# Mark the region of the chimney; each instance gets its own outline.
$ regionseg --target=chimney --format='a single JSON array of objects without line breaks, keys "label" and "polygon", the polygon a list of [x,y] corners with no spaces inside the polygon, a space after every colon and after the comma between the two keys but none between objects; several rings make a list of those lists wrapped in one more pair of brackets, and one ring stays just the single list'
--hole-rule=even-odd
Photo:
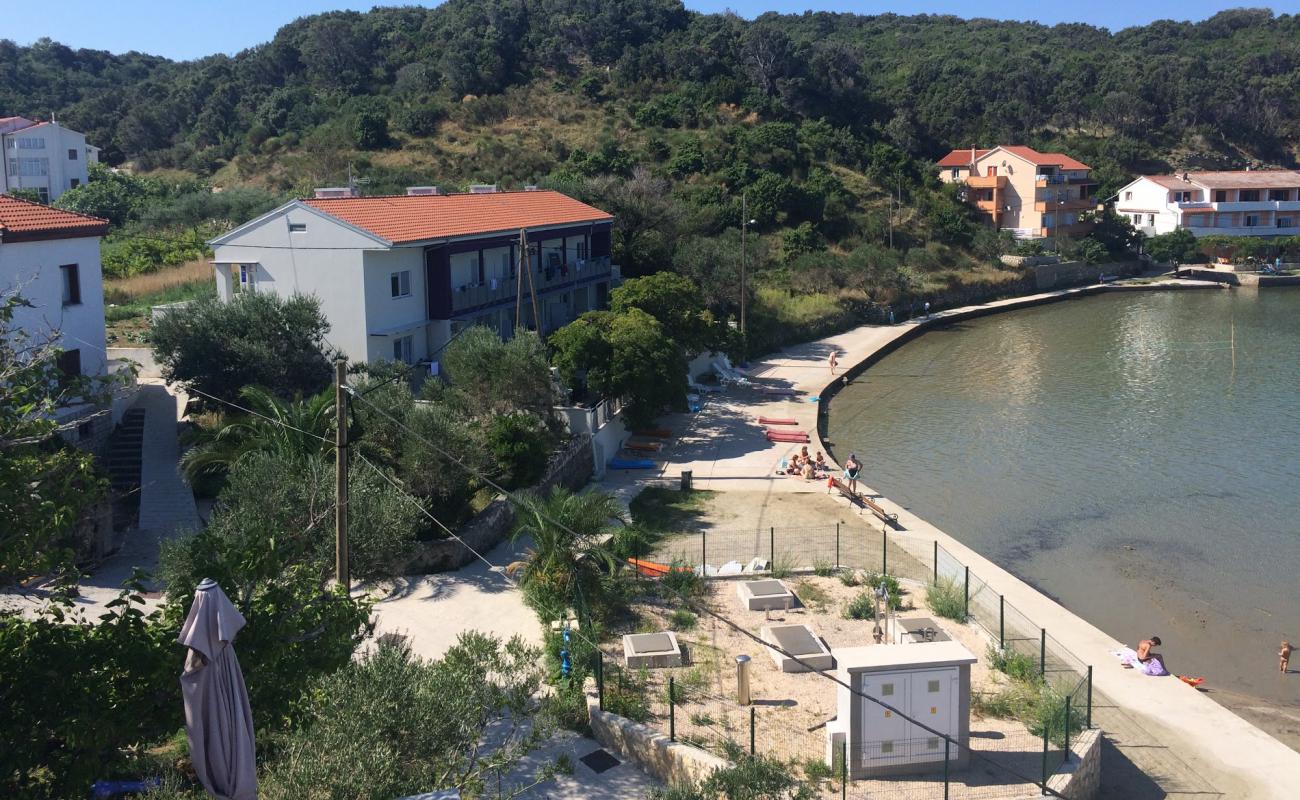
[{"label": "chimney", "polygon": [[406,196],[439,196],[445,194],[438,186],[412,186],[406,188]]},{"label": "chimney", "polygon": [[350,198],[359,197],[359,191],[354,187],[319,187],[314,190],[314,197],[317,199],[329,199]]},{"label": "chimney", "polygon": [[481,194],[494,193],[498,192],[498,188],[496,184],[473,184],[469,186],[469,193],[474,194]]}]

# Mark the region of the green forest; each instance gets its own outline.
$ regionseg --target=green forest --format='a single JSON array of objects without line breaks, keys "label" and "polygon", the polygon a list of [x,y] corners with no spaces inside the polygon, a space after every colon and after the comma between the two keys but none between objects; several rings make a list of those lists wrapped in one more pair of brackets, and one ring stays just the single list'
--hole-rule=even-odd
[{"label": "green forest", "polygon": [[[453,0],[435,8],[387,8],[306,16],[282,28],[271,41],[239,53],[179,62],[142,54],[76,50],[45,39],[26,47],[0,40],[0,114],[50,115],[86,134],[109,164],[125,164],[177,186],[247,187],[261,193],[248,210],[361,176],[367,193],[400,192],[406,185],[542,184],[566,191],[616,214],[615,258],[629,276],[670,268],[698,282],[716,314],[735,314],[741,221],[751,220],[749,264],[759,275],[754,299],[759,320],[775,330],[804,325],[811,336],[869,305],[925,297],[960,299],[970,287],[997,286],[1015,279],[995,262],[1013,243],[982,229],[955,195],[935,182],[930,164],[952,148],[1015,142],[1069,154],[1094,166],[1102,199],[1140,171],[1293,165],[1300,131],[1300,18],[1258,9],[1227,10],[1199,23],[1159,22],[1115,32],[1082,24],[1053,25],[935,16],[767,13],[755,19],[690,12],[677,0]],[[210,204],[194,201],[182,226],[148,226],[141,211],[126,234],[161,230],[194,241],[237,220],[224,208],[205,221],[192,217]],[[1111,230],[1079,244],[1072,255],[1094,261],[1119,254],[1127,240],[1122,231]],[[155,246],[121,244],[122,273],[140,272]],[[66,206],[93,212],[96,207],[70,193]]]}]

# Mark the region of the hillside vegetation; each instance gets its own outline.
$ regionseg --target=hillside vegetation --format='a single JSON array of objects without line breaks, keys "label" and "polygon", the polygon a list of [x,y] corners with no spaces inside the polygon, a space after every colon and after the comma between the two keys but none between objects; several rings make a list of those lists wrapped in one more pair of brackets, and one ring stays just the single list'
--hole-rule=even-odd
[{"label": "hillside vegetation", "polygon": [[[146,55],[74,50],[45,39],[27,48],[0,41],[0,113],[57,114],[104,149],[104,159],[144,171],[181,170],[203,187],[253,185],[263,192],[254,202],[213,210],[192,202],[169,235],[197,236],[234,221],[232,211],[260,209],[273,199],[362,176],[368,193],[399,192],[405,185],[546,184],[599,204],[616,214],[615,258],[629,275],[674,268],[699,282],[719,314],[736,312],[742,217],[754,220],[748,264],[759,275],[758,314],[779,298],[814,294],[840,312],[1009,277],[988,266],[1010,244],[978,226],[956,196],[936,185],[929,164],[952,147],[1014,142],[1070,153],[1095,167],[1103,199],[1137,171],[1293,163],[1300,117],[1300,19],[1263,10],[1228,10],[1200,23],[1159,22],[1114,33],[1082,24],[1053,25],[944,17],[814,13],[757,17],[691,13],[677,0],[452,0],[436,8],[388,8],[307,16],[283,27],[271,41],[237,54],[178,63]],[[138,238],[121,253],[122,273],[139,272],[150,249]],[[1094,259],[1123,247],[1123,234],[1086,243],[1082,252]],[[146,214],[134,214],[137,238],[151,230]],[[166,257],[175,260],[194,257],[190,246]],[[769,307],[776,322],[791,315]]]}]

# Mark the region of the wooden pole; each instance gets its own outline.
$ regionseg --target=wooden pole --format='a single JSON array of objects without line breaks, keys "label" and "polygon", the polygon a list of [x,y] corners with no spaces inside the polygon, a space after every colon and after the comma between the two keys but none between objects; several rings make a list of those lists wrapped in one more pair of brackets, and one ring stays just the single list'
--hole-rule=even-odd
[{"label": "wooden pole", "polygon": [[348,543],[348,447],[346,358],[340,357],[335,360],[336,428],[335,445],[336,449],[336,581],[346,591],[350,591],[350,577]]},{"label": "wooden pole", "polygon": [[[528,275],[531,303],[534,316],[534,327],[540,337],[543,333],[543,329],[539,311],[537,295],[534,279],[530,262],[529,266]],[[540,240],[538,244],[539,262],[539,269],[541,268],[543,256],[542,245]],[[521,230],[521,235],[526,239],[526,233]]]},{"label": "wooden pole", "polygon": [[528,252],[526,231],[521,228],[519,248],[520,252],[516,280],[516,303],[515,326],[516,331],[521,325],[522,289],[525,271],[529,268],[527,256]]}]

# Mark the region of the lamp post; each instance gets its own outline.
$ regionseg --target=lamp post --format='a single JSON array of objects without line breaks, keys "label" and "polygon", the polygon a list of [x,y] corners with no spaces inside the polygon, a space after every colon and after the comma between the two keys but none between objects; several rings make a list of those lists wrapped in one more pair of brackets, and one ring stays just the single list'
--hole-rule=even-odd
[{"label": "lamp post", "polygon": [[757,222],[753,219],[749,219],[747,213],[747,201],[746,194],[742,191],[742,237],[740,295],[740,330],[742,335],[743,355],[746,359],[748,354],[747,343],[746,311],[747,307],[747,227]]},{"label": "lamp post", "polygon": [[1063,210],[1065,200],[1059,192],[1057,198],[1057,210],[1055,216],[1055,248],[1058,258],[1061,254],[1059,244]]}]

